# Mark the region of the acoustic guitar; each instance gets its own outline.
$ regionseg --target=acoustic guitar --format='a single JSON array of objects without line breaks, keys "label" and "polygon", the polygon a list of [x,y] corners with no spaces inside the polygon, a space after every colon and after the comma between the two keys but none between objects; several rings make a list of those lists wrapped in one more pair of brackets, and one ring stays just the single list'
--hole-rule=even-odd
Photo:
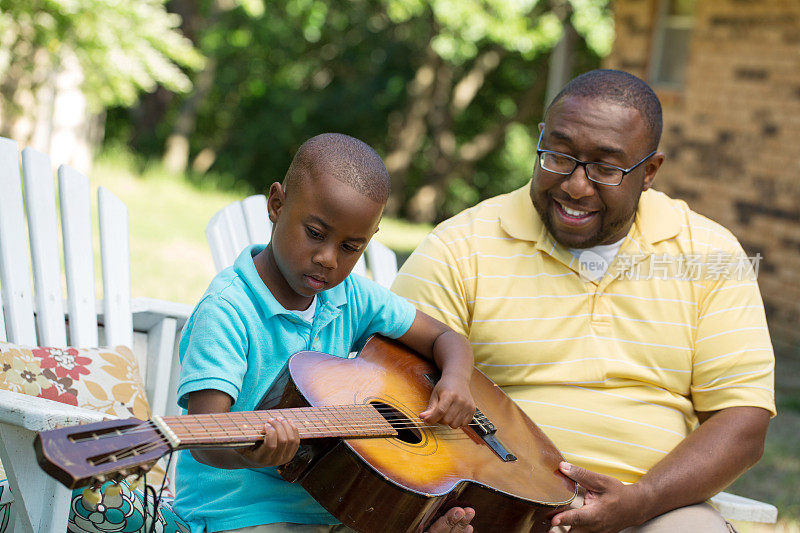
[{"label": "acoustic guitar", "polygon": [[399,343],[375,335],[354,360],[309,351],[294,354],[263,399],[258,411],[158,417],[146,422],[136,419],[106,421],[38,433],[34,444],[40,466],[69,489],[142,473],[163,455],[175,450],[205,447],[243,447],[263,439],[263,428],[267,418],[282,415],[300,430],[301,446],[293,460],[278,469],[287,481],[300,483],[319,503],[344,524],[360,532],[421,532],[453,506],[470,506],[477,510],[473,525],[476,533],[547,532],[552,516],[563,509],[576,495],[576,485],[557,470],[562,458],[552,443],[512,400],[476,368],[471,379],[471,391],[478,407],[471,425],[457,429],[424,423],[417,415],[425,409],[438,374],[434,366]]}]

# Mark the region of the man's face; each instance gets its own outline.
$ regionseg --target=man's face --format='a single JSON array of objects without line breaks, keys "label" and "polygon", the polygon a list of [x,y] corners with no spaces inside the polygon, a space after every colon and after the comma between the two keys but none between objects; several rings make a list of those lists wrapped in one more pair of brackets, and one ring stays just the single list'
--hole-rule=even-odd
[{"label": "man's face", "polygon": [[274,225],[270,246],[271,252],[265,281],[276,299],[288,309],[304,309],[315,295],[340,283],[348,276],[378,227],[384,204],[372,200],[348,185],[329,176],[321,167],[314,175],[294,180],[286,191],[277,183],[272,184],[268,206],[269,216]]},{"label": "man's face", "polygon": [[[561,244],[570,248],[584,248],[616,242],[625,237],[632,224],[641,193],[649,188],[664,157],[658,152],[624,178],[619,186],[600,185],[587,179],[584,167],[578,165],[572,174],[565,176],[543,170],[537,162],[534,172],[530,193],[533,203],[549,232]],[[550,110],[543,125],[541,148],[566,154],[583,161],[608,163],[623,168],[632,167],[651,151],[646,123],[636,109],[605,100],[567,96],[555,104]]]}]

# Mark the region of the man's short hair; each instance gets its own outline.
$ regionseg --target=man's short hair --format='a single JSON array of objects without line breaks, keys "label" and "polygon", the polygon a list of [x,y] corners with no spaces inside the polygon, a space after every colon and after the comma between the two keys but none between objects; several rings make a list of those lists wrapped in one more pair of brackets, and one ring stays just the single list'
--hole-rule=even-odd
[{"label": "man's short hair", "polygon": [[582,74],[570,81],[556,96],[547,108],[546,115],[555,103],[568,96],[598,99],[613,102],[623,106],[636,109],[645,121],[649,131],[651,150],[657,150],[663,128],[661,103],[649,85],[639,78],[626,72],[610,69],[597,69]]},{"label": "man's short hair", "polygon": [[384,163],[375,150],[361,140],[340,133],[324,133],[311,138],[301,145],[294,157],[284,179],[284,187],[290,189],[293,183],[310,178],[317,172],[323,172],[352,187],[362,194],[379,203],[386,203],[390,190],[390,178]]}]

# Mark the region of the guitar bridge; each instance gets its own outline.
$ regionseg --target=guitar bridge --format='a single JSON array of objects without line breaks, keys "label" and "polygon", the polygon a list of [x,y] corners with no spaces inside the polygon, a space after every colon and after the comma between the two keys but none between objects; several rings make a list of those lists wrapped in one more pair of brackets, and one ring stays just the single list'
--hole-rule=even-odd
[{"label": "guitar bridge", "polygon": [[509,462],[517,460],[516,456],[505,448],[504,445],[494,436],[497,430],[493,423],[477,408],[473,421],[469,425],[484,441],[504,462]]},{"label": "guitar bridge", "polygon": [[[505,448],[504,446],[495,436],[497,429],[490,419],[483,414],[480,409],[476,408],[476,411],[472,421],[469,425],[476,433],[492,450],[496,454],[505,462],[517,461],[517,457]],[[434,386],[440,376],[432,374],[425,374],[425,378]]]}]

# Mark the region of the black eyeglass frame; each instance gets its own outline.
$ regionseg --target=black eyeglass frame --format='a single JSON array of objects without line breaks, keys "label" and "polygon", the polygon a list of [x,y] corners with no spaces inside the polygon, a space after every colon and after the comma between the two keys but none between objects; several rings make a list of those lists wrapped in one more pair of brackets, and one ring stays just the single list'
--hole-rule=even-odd
[{"label": "black eyeglass frame", "polygon": [[[551,173],[564,176],[568,176],[572,174],[579,165],[583,167],[586,178],[595,183],[612,186],[619,186],[622,182],[625,176],[641,165],[648,159],[657,153],[657,149],[653,151],[634,165],[626,169],[607,163],[592,161],[583,161],[566,154],[556,151],[541,149],[541,141],[543,137],[543,129],[537,144],[537,158],[539,166],[544,170]],[[612,168],[621,171],[622,175],[617,183],[612,183],[596,180],[591,177],[586,165],[599,165]],[[557,155],[571,160],[574,164],[573,168],[568,172],[561,172],[550,170],[544,167],[542,163],[542,155],[547,153]]]}]

